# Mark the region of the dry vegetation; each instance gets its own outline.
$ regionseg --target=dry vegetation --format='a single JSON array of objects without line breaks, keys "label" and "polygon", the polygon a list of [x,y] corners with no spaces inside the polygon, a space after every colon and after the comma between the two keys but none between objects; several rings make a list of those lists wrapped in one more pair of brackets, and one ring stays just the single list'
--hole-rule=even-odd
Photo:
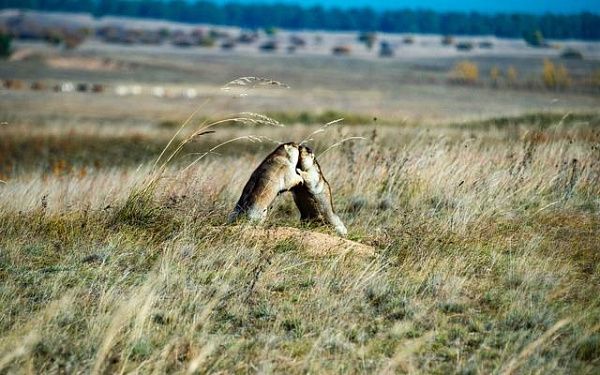
[{"label": "dry vegetation", "polygon": [[[265,230],[222,225],[252,169],[272,146],[266,138],[255,144],[243,139],[183,170],[196,155],[228,139],[258,133],[276,140],[301,140],[317,128],[310,126],[245,128],[228,124],[214,134],[206,134],[189,143],[146,190],[152,166],[174,129],[114,133],[98,130],[2,126],[0,130],[0,223],[0,372],[159,372],[398,373],[597,373],[600,366],[600,215],[600,117],[596,114],[543,114],[434,126],[345,127],[341,123],[313,136],[317,154],[337,140],[360,135],[368,140],[344,143],[319,157],[334,192],[335,204],[348,227],[350,239],[376,250],[373,257],[331,240],[328,229],[302,229],[289,195],[276,204]],[[174,145],[190,136],[182,133]]]},{"label": "dry vegetation", "polygon": [[[394,59],[378,61],[318,56],[286,56],[149,50],[143,53],[92,45],[68,52],[42,50],[33,43],[20,50],[36,57],[0,63],[0,75],[14,84],[0,94],[0,373],[230,372],[321,373],[599,373],[600,366],[600,117],[597,110],[599,78],[596,60],[543,61],[542,56],[486,56]],[[348,241],[336,237],[328,228],[304,228],[288,194],[276,203],[264,228],[223,225],[253,168],[278,142],[308,138],[334,191],[334,203],[349,230]],[[262,91],[240,98],[234,86],[279,86],[271,80],[237,80],[229,83],[230,92],[214,89],[233,75],[249,74],[284,78],[294,89]],[[48,87],[64,82],[106,84],[104,93],[60,93],[26,88],[36,81]],[[149,94],[156,84],[173,91],[195,86],[199,98],[158,98]],[[146,94],[118,97],[113,90],[120,85],[142,85]],[[177,131],[195,103],[205,102],[183,131]],[[155,161],[175,134],[161,161],[182,146],[162,170]],[[251,109],[269,116],[246,113],[207,129],[226,115]],[[81,63],[102,62],[111,69],[82,69]],[[319,126],[341,117],[345,119],[319,132]],[[336,141],[361,136],[349,141],[322,153]],[[77,64],[51,65],[59,59]]]}]

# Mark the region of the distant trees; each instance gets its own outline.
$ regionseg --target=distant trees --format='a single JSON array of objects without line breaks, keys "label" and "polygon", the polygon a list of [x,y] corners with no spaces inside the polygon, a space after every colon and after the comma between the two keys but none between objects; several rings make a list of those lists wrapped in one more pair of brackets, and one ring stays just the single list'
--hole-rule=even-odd
[{"label": "distant trees", "polygon": [[257,28],[272,27],[294,29],[354,30],[412,33],[431,33],[447,35],[492,35],[516,38],[526,35],[535,43],[536,33],[552,39],[561,39],[574,38],[592,40],[600,40],[600,15],[585,12],[578,14],[565,15],[549,14],[538,15],[522,14],[493,14],[449,12],[444,13],[425,10],[393,10],[378,12],[366,7],[353,9],[325,8],[320,6],[304,7],[287,4],[272,4],[232,3],[218,4],[204,0],[189,1],[185,0],[0,0],[0,8],[19,8],[60,11],[89,12],[98,16],[111,15],[158,18],[184,22],[222,24],[235,25],[247,28]]},{"label": "distant trees", "polygon": [[0,8],[21,8],[28,9],[51,10],[58,11],[81,12],[91,12],[96,6],[96,0],[0,0]]}]

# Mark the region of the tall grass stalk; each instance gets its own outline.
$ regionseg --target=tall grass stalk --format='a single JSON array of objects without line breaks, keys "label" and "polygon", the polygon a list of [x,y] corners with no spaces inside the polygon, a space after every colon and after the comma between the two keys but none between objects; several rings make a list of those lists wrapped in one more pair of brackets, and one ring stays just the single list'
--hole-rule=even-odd
[{"label": "tall grass stalk", "polygon": [[206,156],[213,153],[221,147],[234,142],[241,140],[248,140],[254,142],[259,142],[261,141],[260,137],[255,136],[251,135],[245,135],[247,136],[236,137],[223,142],[213,147],[206,152],[200,154],[200,156],[195,159],[189,165],[182,169],[180,173],[184,174],[187,170],[195,165]]},{"label": "tall grass stalk", "polygon": [[[230,116],[208,123],[208,120],[204,120],[192,134],[182,140],[172,152],[168,156],[158,169],[153,171],[151,176],[144,187],[140,190],[140,194],[145,195],[151,191],[157,182],[162,176],[167,166],[181,151],[186,145],[197,137],[214,133],[211,128],[221,125],[231,123],[236,123],[244,125],[254,125],[263,124],[275,126],[282,126],[284,125],[267,116],[261,114],[250,112],[242,112],[234,116]],[[242,77],[228,83],[221,88],[224,90],[228,90],[233,87],[243,87],[246,89],[251,89],[259,86],[282,87],[290,87],[280,82],[264,78],[254,77]],[[210,99],[207,99],[191,113],[174,134],[156,159],[153,165],[153,169],[156,167],[174,141],[181,133],[204,105],[208,103]],[[224,142],[200,156],[197,160],[191,163],[184,171],[208,154],[222,146],[241,139],[248,139],[257,140],[257,137],[249,136],[244,137],[238,137]]]},{"label": "tall grass stalk", "polygon": [[339,118],[325,124],[321,126],[316,130],[311,133],[298,144],[302,144],[301,145],[305,143],[313,140],[313,136],[317,134],[322,133],[329,127],[340,123],[345,119],[343,118]]},{"label": "tall grass stalk", "polygon": [[367,140],[367,138],[359,136],[355,136],[351,137],[348,137],[341,140],[333,144],[326,149],[318,155],[319,158],[331,150],[335,148],[340,146],[346,142],[356,140]]}]

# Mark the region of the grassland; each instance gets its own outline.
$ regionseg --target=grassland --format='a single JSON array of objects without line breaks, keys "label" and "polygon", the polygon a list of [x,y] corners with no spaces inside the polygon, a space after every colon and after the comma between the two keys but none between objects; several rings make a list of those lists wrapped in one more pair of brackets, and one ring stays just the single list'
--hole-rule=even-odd
[{"label": "grassland", "polygon": [[[463,99],[450,96],[445,103],[421,95],[423,108],[429,103],[447,118],[400,116],[374,99],[389,95],[402,104],[402,97],[376,90],[368,100],[350,91],[312,111],[311,90],[303,88],[296,103],[292,94],[262,93],[241,103],[218,92],[196,115],[174,143],[187,139],[202,121],[240,110],[264,110],[288,125],[281,127],[226,124],[215,127],[216,133],[194,138],[157,176],[154,161],[196,103],[147,97],[115,98],[105,94],[2,92],[0,136],[0,223],[0,373],[62,372],[67,373],[163,372],[188,373],[571,373],[596,374],[600,367],[600,116],[593,106],[598,97],[557,92],[566,104],[580,102],[577,112],[533,106],[533,113],[512,115],[508,99],[485,113],[446,109],[446,105]],[[223,224],[252,170],[278,141],[305,139],[334,114],[349,119],[311,137],[334,194],[334,203],[349,230],[349,239],[374,249],[373,257],[349,252],[332,242],[305,241],[294,232],[334,235],[330,229],[302,227],[290,195],[280,197],[263,229]],[[435,86],[442,92],[462,92],[485,103],[482,93],[533,101],[555,95]],[[245,138],[225,146],[186,169],[197,155],[227,140],[250,135],[261,137],[261,143]],[[334,142],[359,135],[365,140],[348,141],[322,154]],[[4,72],[22,69],[9,64],[0,67]],[[362,104],[352,108],[352,97]]]},{"label": "grassland", "polygon": [[[311,256],[293,236],[272,242],[258,241],[249,231],[220,226],[260,153],[251,148],[243,159],[229,154],[211,157],[182,175],[177,167],[168,170],[151,195],[134,195],[149,171],[148,162],[138,169],[134,164],[145,157],[127,137],[105,142],[120,150],[110,167],[36,169],[10,179],[1,189],[2,307],[2,367],[11,371],[185,371],[196,368],[203,371],[350,372],[394,371],[451,372],[595,372],[598,368],[600,311],[598,254],[600,177],[599,116],[549,116],[503,119],[490,128],[490,122],[436,128],[435,136],[426,130],[390,128],[371,132],[366,143],[344,145],[322,156],[321,161],[334,190],[337,205],[350,230],[349,238],[375,247],[378,256],[368,259],[325,248],[321,257]],[[268,226],[299,226],[288,196],[276,205]],[[392,133],[412,139],[404,145],[390,145],[384,140]],[[81,139],[65,133],[64,144],[85,145]],[[68,153],[70,147],[55,146]]]}]

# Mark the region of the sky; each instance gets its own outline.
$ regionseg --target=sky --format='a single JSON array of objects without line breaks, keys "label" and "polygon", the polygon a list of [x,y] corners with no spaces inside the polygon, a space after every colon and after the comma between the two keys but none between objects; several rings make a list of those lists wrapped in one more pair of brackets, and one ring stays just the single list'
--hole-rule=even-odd
[{"label": "sky", "polygon": [[369,6],[378,10],[401,9],[405,8],[418,9],[429,9],[439,11],[475,11],[487,13],[510,12],[533,13],[537,14],[549,12],[556,13],[578,13],[582,11],[589,11],[600,14],[600,0],[512,0],[496,1],[474,0],[399,0],[395,1],[375,0],[217,0],[221,3],[230,2],[253,3],[288,3],[307,6],[314,5],[320,5],[324,7],[335,7],[345,8]]}]

